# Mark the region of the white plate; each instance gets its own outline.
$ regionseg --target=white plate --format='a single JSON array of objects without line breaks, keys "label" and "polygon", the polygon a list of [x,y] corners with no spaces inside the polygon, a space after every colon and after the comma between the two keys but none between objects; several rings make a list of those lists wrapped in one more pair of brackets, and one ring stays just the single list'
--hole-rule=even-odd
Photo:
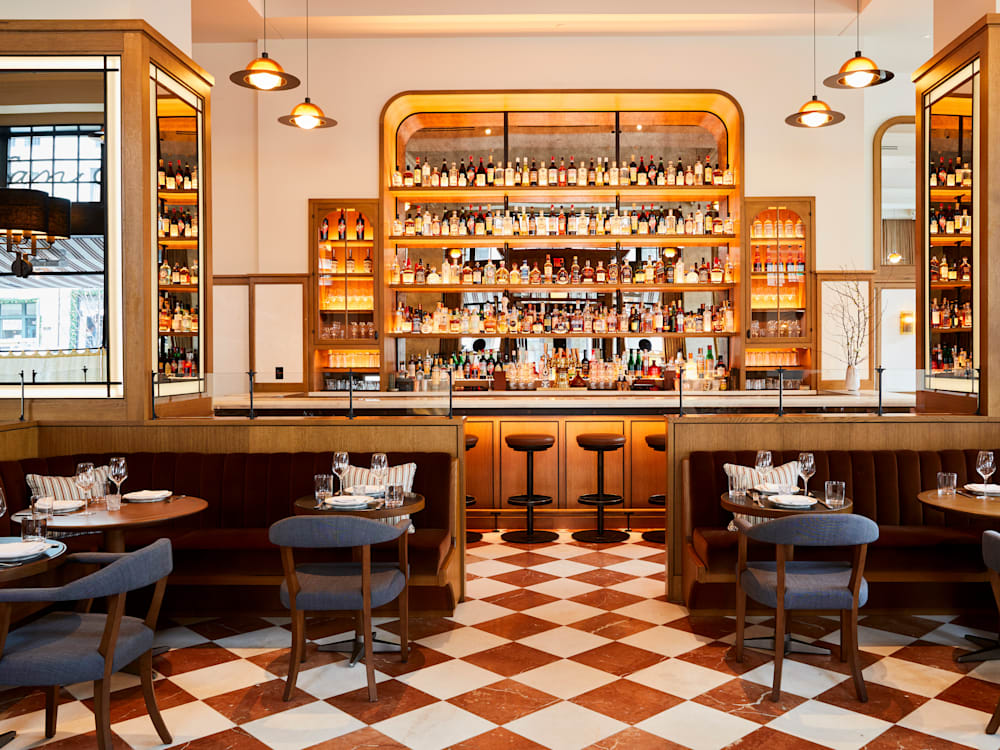
[{"label": "white plate", "polygon": [[84,507],[85,501],[80,499],[74,500],[55,500],[50,497],[43,497],[36,501],[36,510],[48,511],[51,510],[54,515],[64,514],[74,512]]},{"label": "white plate", "polygon": [[138,503],[142,503],[159,502],[167,499],[172,496],[172,491],[168,490],[141,490],[123,494],[123,499],[129,502]]},{"label": "white plate", "polygon": [[763,494],[771,495],[788,494],[795,494],[800,492],[800,488],[796,486],[789,486],[776,483],[764,482],[757,485],[754,489]]},{"label": "white plate", "polygon": [[369,506],[369,497],[358,495],[344,495],[329,498],[324,501],[325,506],[335,509],[355,509]]},{"label": "white plate", "polygon": [[1000,496],[1000,484],[967,483],[963,488],[970,492],[979,495]]},{"label": "white plate", "polygon": [[9,563],[13,563],[31,560],[43,556],[50,546],[52,546],[50,542],[34,541],[13,541],[6,543],[0,544],[0,562]]},{"label": "white plate", "polygon": [[372,497],[379,497],[384,494],[384,490],[382,486],[376,485],[357,485],[348,488],[344,491],[349,495],[358,495]]},{"label": "white plate", "polygon": [[807,508],[817,504],[817,499],[810,497],[806,497],[788,494],[774,495],[768,498],[769,502],[773,505],[783,508]]}]

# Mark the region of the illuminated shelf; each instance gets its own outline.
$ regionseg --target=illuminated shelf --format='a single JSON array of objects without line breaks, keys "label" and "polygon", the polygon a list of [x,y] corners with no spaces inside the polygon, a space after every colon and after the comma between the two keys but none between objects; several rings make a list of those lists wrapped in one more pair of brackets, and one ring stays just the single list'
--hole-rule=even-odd
[{"label": "illuminated shelf", "polygon": [[750,245],[755,246],[772,246],[776,245],[783,246],[801,246],[806,242],[806,238],[750,238]]},{"label": "illuminated shelf", "polygon": [[341,348],[364,349],[376,350],[380,345],[376,339],[349,339],[345,338],[329,339],[318,337],[313,348],[319,350],[323,350]]},{"label": "illuminated shelf", "polygon": [[196,204],[198,200],[199,190],[178,190],[158,189],[157,194],[157,198],[174,203],[192,205]]},{"label": "illuminated shelf", "polygon": [[197,285],[168,284],[170,285],[159,284],[159,291],[182,293],[197,293],[199,288]]},{"label": "illuminated shelf", "polygon": [[316,367],[317,372],[336,373],[378,374],[380,372],[380,368],[376,367],[335,367],[320,366]]},{"label": "illuminated shelf", "polygon": [[972,234],[945,234],[943,235],[930,235],[930,244],[933,246],[939,246],[960,245],[964,243],[971,243]]},{"label": "illuminated shelf", "polygon": [[157,244],[169,248],[187,248],[196,249],[198,246],[198,238],[157,238]]},{"label": "illuminated shelf", "polygon": [[630,293],[711,292],[731,291],[736,283],[706,284],[594,284],[575,285],[545,284],[513,284],[499,285],[471,284],[453,285],[401,284],[391,285],[389,289],[396,292],[433,293],[445,293],[512,292],[517,293],[550,292]]},{"label": "illuminated shelf", "polygon": [[951,281],[947,282],[930,282],[930,289],[940,289],[944,290],[951,289],[971,289],[972,283],[971,281]]},{"label": "illuminated shelf", "polygon": [[319,241],[319,248],[338,247],[346,247],[350,248],[359,247],[372,247],[374,244],[374,240],[356,240],[358,239],[350,240],[351,239],[345,240],[330,239]]},{"label": "illuminated shelf", "polygon": [[960,200],[964,197],[968,197],[965,202],[970,202],[972,197],[973,190],[972,186],[965,186],[963,187],[930,187],[930,200],[933,202],[939,202]]},{"label": "illuminated shelf", "polygon": [[746,341],[746,346],[750,348],[757,348],[761,347],[774,348],[807,348],[808,340],[808,336],[803,335],[796,337],[748,337]]},{"label": "illuminated shelf", "polygon": [[389,236],[388,243],[410,247],[456,248],[473,247],[548,248],[553,247],[571,249],[575,247],[613,247],[619,244],[626,246],[710,247],[727,245],[736,240],[735,235],[718,234],[708,235],[555,235],[533,236],[480,236],[476,235],[454,236]]},{"label": "illuminated shelf", "polygon": [[172,331],[168,332],[164,331],[159,331],[159,336],[164,337],[194,337],[199,335],[199,332],[195,331]]},{"label": "illuminated shelf", "polygon": [[614,203],[617,197],[624,201],[667,202],[703,202],[729,199],[737,188],[732,185],[720,186],[708,185],[687,187],[667,186],[635,186],[573,187],[569,186],[521,187],[430,187],[392,188],[387,191],[396,199],[411,202],[431,202],[438,203],[490,201],[501,203],[506,197],[508,202],[525,203]]},{"label": "illuminated shelf", "polygon": [[604,339],[637,338],[724,338],[740,335],[734,332],[623,332],[605,333],[575,332],[571,331],[566,333],[544,333],[540,334],[512,333],[501,334],[480,332],[476,333],[391,333],[390,336],[401,338],[430,339],[489,338],[518,339],[523,338],[581,338]]},{"label": "illuminated shelf", "polygon": [[952,328],[936,327],[931,327],[930,330],[932,334],[957,333],[971,333],[973,329],[972,327],[956,327]]},{"label": "illuminated shelf", "polygon": [[375,276],[371,273],[359,272],[355,273],[337,272],[329,272],[321,270],[317,272],[319,276],[323,277],[344,278],[351,280],[373,280]]}]

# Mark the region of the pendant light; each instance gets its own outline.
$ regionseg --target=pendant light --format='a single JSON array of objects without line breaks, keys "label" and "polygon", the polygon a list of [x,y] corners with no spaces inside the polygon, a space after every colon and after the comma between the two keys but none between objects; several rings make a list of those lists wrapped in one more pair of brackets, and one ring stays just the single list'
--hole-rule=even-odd
[{"label": "pendant light", "polygon": [[874,61],[862,55],[860,48],[860,0],[857,0],[856,21],[856,51],[854,57],[850,58],[842,65],[837,73],[828,77],[824,81],[824,85],[831,88],[850,89],[858,89],[876,86],[887,82],[893,78],[894,74],[890,71],[879,69]]},{"label": "pendant light", "polygon": [[309,0],[306,0],[306,94],[305,99],[294,107],[289,115],[279,117],[278,121],[282,124],[307,130],[337,126],[337,121],[326,116],[320,107],[312,103],[308,95],[309,83]]},{"label": "pendant light", "polygon": [[269,57],[267,51],[267,25],[266,0],[264,0],[263,5],[264,32],[263,41],[263,50],[260,57],[250,62],[244,70],[236,71],[230,75],[230,80],[240,86],[260,91],[276,91],[292,89],[300,85],[300,80],[295,76],[285,72],[281,65]]},{"label": "pendant light", "polygon": [[816,70],[816,0],[813,0],[813,74],[814,92],[811,99],[803,104],[796,112],[785,118],[786,124],[796,127],[815,128],[830,126],[841,122],[846,118],[843,113],[833,110],[826,102],[819,100],[815,92]]}]

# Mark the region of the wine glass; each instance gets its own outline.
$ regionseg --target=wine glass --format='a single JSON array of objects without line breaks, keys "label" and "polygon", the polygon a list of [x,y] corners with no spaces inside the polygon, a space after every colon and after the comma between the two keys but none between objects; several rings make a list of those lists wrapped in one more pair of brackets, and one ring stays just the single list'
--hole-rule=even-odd
[{"label": "wine glass", "polygon": [[343,494],[343,489],[344,475],[349,465],[349,454],[344,451],[338,451],[333,454],[332,472],[338,477],[339,483],[339,489],[338,494]]},{"label": "wine glass", "polygon": [[768,450],[759,450],[756,455],[755,468],[762,475],[768,473],[772,467],[772,453]]},{"label": "wine glass", "polygon": [[127,463],[125,457],[112,457],[109,462],[109,478],[116,484],[116,490],[115,494],[120,496],[120,491],[121,485],[126,479],[128,475]]},{"label": "wine glass", "polygon": [[86,462],[77,463],[75,478],[75,483],[80,490],[84,501],[84,515],[92,515],[95,513],[89,508],[90,496],[90,491],[95,482],[94,463]]},{"label": "wine glass", "polygon": [[1,487],[0,490],[0,517],[6,514],[7,506],[6,499],[4,491]]},{"label": "wine glass", "polygon": [[371,461],[371,476],[373,484],[383,492],[388,474],[388,467],[387,456],[383,453],[373,453]]},{"label": "wine glass", "polygon": [[799,475],[803,478],[804,486],[804,493],[807,498],[809,496],[808,485],[809,480],[816,472],[815,462],[813,453],[808,452],[803,452],[798,455],[799,469]]},{"label": "wine glass", "polygon": [[976,470],[983,479],[984,486],[982,497],[985,498],[988,496],[988,479],[992,476],[996,469],[993,451],[979,451],[977,457]]}]

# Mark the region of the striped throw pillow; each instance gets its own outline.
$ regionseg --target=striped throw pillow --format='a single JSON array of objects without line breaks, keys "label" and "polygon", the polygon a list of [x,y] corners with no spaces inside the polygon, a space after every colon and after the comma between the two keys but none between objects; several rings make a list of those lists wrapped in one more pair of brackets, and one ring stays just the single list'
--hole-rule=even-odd
[{"label": "striped throw pillow", "polygon": [[[387,485],[392,486],[399,485],[403,487],[404,492],[411,493],[417,466],[415,462],[388,467],[387,480]],[[373,484],[371,469],[353,466],[348,466],[344,475],[344,487],[348,488],[359,485]],[[390,525],[395,525],[399,520],[409,519],[408,514],[377,519]],[[415,529],[411,522],[409,532],[413,533]]]},{"label": "striped throw pillow", "polygon": [[[799,461],[793,461],[764,471],[760,471],[753,467],[724,463],[724,470],[728,477],[734,479],[737,489],[749,490],[765,482],[793,486],[797,484],[800,466]],[[736,521],[729,524],[728,531],[740,531],[739,525],[752,526],[774,520],[764,517],[739,514],[734,514]]]},{"label": "striped throw pillow", "polygon": [[[82,494],[73,477],[27,474],[26,479],[31,495],[38,497],[51,497],[57,500],[67,500],[82,499]],[[95,480],[94,486],[90,491],[90,497],[103,496],[108,479],[109,467],[107,465],[94,468]]]}]

